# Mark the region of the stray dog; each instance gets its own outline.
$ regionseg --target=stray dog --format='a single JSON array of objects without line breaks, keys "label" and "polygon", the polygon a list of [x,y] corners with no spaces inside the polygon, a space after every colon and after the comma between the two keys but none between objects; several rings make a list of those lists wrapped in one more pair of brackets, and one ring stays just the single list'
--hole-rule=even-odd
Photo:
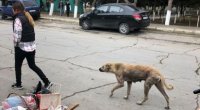
[{"label": "stray dog", "polygon": [[124,81],[127,81],[127,86],[128,84],[127,91],[127,95],[123,97],[125,98],[123,99],[128,99],[130,93],[132,82],[136,82],[144,80],[145,81],[144,86],[144,98],[142,101],[138,101],[137,103],[138,105],[142,105],[144,102],[148,100],[148,95],[149,91],[153,84],[154,85],[155,85],[165,98],[167,103],[167,107],[166,105],[165,109],[170,109],[169,104],[169,98],[165,91],[164,86],[169,90],[173,90],[173,86],[171,85],[167,85],[164,78],[160,73],[159,71],[155,69],[148,66],[138,65],[133,65],[118,63],[108,63],[99,68],[100,73],[101,72],[109,72],[115,74],[118,83],[111,91],[110,97],[112,97],[115,90],[120,88],[124,86]]}]

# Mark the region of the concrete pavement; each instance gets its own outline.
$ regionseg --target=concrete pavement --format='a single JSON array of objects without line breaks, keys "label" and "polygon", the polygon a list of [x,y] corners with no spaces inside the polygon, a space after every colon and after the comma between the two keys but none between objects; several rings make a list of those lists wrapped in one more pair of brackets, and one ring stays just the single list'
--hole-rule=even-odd
[{"label": "concrete pavement", "polygon": [[[167,83],[171,84],[176,88],[172,91],[166,91],[169,94],[171,107],[174,110],[196,110],[195,108],[199,107],[199,95],[195,95],[191,92],[195,89],[199,88],[199,82],[200,52],[199,45],[200,39],[196,37],[190,37],[195,35],[157,33],[147,31],[136,34],[124,35],[112,32],[104,32],[92,30],[90,31],[83,31],[79,29],[68,28],[68,26],[72,26],[79,27],[76,25],[71,25],[61,22],[53,22],[41,20],[42,21],[35,22],[39,24],[35,27],[37,47],[36,60],[37,65],[42,69],[51,81],[62,84],[61,94],[62,94],[62,104],[77,103],[81,105],[75,110],[163,110],[166,103],[163,97],[155,87],[152,88],[149,96],[149,101],[142,106],[139,106],[135,103],[143,97],[143,82],[133,84],[131,95],[129,100],[124,100],[123,97],[126,92],[126,87],[119,89],[113,97],[114,98],[109,98],[109,94],[116,81],[115,77],[111,74],[100,73],[97,68],[107,62],[120,62],[152,65],[160,70],[166,78]],[[22,69],[24,75],[22,76],[24,89],[23,91],[15,91],[10,86],[15,79],[14,70],[14,62],[12,38],[12,22],[4,20],[2,19],[0,27],[0,75],[0,89],[1,93],[0,98],[1,101],[7,97],[8,93],[13,92],[20,94],[29,92],[37,83],[39,79],[37,75],[29,68],[25,59]]]},{"label": "concrete pavement", "polygon": [[[152,24],[148,27],[147,28],[147,29],[152,30],[158,31],[171,32],[175,33],[190,34],[200,35],[200,28],[195,27],[183,26],[178,26],[174,25],[166,26],[163,24],[158,24],[150,23]],[[51,20],[62,21],[75,24],[78,24],[79,22],[78,18],[69,17],[56,15],[50,16],[47,14],[43,13],[42,15],[41,13],[41,18],[44,19]]]}]

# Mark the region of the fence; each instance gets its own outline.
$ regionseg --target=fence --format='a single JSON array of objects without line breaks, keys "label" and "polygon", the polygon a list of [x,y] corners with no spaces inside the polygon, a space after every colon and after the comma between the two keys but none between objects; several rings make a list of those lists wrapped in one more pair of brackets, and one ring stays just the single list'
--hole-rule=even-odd
[{"label": "fence", "polygon": [[[178,7],[174,7],[172,8],[170,24],[173,25],[179,25],[190,26],[199,27],[200,15],[200,9],[190,8],[186,8],[183,10],[182,11],[179,7],[177,8]],[[157,23],[163,23],[164,25],[166,13],[166,7],[151,7],[145,6],[147,7],[141,7],[141,8],[146,10],[150,12],[150,15],[152,22]]]}]

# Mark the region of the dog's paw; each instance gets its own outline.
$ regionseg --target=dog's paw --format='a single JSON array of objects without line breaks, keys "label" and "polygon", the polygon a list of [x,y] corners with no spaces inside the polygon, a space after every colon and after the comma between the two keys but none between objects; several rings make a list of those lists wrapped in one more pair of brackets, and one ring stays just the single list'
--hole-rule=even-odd
[{"label": "dog's paw", "polygon": [[127,101],[128,97],[129,96],[124,96],[124,100],[125,98]]},{"label": "dog's paw", "polygon": [[109,97],[112,97],[114,95],[112,94],[111,93]]},{"label": "dog's paw", "polygon": [[139,101],[135,104],[142,105],[143,104],[142,101]]},{"label": "dog's paw", "polygon": [[164,108],[168,110],[171,108],[168,106],[166,107]]}]

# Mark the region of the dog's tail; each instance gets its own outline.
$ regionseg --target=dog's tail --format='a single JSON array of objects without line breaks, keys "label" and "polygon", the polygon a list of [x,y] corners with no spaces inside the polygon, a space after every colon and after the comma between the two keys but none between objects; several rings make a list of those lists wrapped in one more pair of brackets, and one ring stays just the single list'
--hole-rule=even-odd
[{"label": "dog's tail", "polygon": [[175,88],[170,84],[166,84],[165,79],[165,78],[161,76],[161,81],[164,86],[169,90],[173,90]]}]

